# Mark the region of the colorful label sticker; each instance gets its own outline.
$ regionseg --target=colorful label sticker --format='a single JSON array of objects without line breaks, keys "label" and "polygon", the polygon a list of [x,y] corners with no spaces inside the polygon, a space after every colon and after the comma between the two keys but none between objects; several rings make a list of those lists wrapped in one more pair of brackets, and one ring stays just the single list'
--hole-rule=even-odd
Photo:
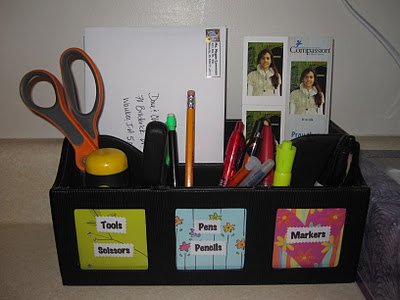
[{"label": "colorful label sticker", "polygon": [[238,209],[177,209],[175,219],[176,247],[176,265],[178,270],[210,270],[233,269],[242,269],[244,264],[245,249],[246,209]]},{"label": "colorful label sticker", "polygon": [[217,78],[221,77],[221,46],[220,33],[220,29],[207,29],[206,32],[206,78]]},{"label": "colorful label sticker", "polygon": [[346,212],[345,208],[327,208],[323,209],[278,209],[276,217],[272,267],[277,269],[288,268],[307,268],[330,267],[336,267],[339,262]]},{"label": "colorful label sticker", "polygon": [[148,270],[148,261],[146,231],[145,209],[76,209],[74,212],[79,257],[81,270]]}]

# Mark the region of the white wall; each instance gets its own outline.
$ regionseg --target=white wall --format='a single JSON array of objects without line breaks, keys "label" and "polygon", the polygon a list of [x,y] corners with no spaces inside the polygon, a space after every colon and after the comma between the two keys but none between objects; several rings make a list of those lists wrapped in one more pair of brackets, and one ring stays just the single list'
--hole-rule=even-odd
[{"label": "white wall", "polygon": [[[332,108],[331,118],[350,133],[357,135],[400,135],[400,70],[392,58],[368,30],[353,17],[340,0],[282,0],[276,1],[266,0],[248,1],[228,0],[200,0],[196,1],[182,0],[66,0],[0,0],[0,99],[2,106],[0,110],[0,138],[25,138],[62,137],[50,124],[35,116],[23,105],[18,92],[19,81],[24,74],[33,68],[46,68],[59,75],[58,57],[68,47],[83,47],[82,40],[84,27],[95,26],[202,26],[227,25],[228,31],[227,82],[227,118],[241,118],[242,53],[243,37],[247,35],[255,36],[276,35],[329,35],[335,38]],[[400,0],[350,0],[351,4],[391,42],[396,49],[400,52],[400,17]],[[44,88],[43,96],[50,92]]]}]

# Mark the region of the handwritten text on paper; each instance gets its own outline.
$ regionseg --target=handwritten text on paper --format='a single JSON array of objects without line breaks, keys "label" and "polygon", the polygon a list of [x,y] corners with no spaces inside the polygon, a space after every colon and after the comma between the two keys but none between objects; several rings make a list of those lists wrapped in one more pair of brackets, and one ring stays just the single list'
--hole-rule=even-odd
[{"label": "handwritten text on paper", "polygon": [[145,134],[146,127],[148,122],[153,121],[159,121],[160,118],[158,104],[160,97],[160,93],[149,92],[147,93],[139,93],[134,97],[126,97],[122,99],[122,104],[124,120],[125,136],[126,141],[132,145],[137,146],[143,146],[144,142]]}]

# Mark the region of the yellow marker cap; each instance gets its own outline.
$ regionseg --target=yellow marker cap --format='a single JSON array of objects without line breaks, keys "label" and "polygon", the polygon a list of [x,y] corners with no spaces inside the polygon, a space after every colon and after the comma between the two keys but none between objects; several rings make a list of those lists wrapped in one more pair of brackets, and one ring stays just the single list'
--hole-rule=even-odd
[{"label": "yellow marker cap", "polygon": [[126,154],[122,151],[118,149],[114,148],[102,148],[94,151],[87,157],[86,162],[86,173],[93,175],[103,176],[112,175],[120,173],[124,171],[128,168],[128,162]]}]

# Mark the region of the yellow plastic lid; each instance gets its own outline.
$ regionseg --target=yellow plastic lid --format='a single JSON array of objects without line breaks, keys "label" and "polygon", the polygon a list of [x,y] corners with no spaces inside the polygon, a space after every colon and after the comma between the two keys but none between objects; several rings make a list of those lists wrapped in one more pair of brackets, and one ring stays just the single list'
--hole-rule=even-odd
[{"label": "yellow plastic lid", "polygon": [[87,157],[86,162],[86,172],[93,175],[98,175],[103,176],[116,174],[125,171],[128,167],[128,162],[126,154],[122,151],[118,149],[114,148],[101,148],[94,151]]}]

